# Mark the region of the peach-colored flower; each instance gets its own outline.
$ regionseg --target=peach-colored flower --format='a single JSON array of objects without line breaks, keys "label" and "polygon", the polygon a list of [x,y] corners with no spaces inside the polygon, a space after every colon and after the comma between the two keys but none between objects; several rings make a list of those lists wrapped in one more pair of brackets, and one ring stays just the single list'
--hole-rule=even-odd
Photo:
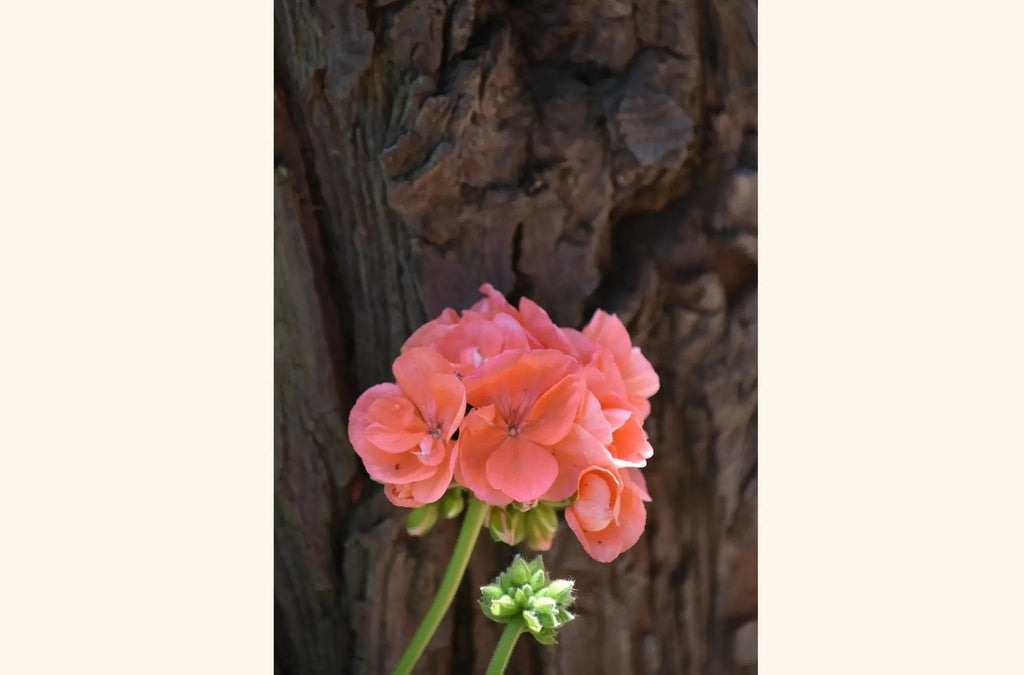
[{"label": "peach-colored flower", "polygon": [[504,352],[514,350],[526,350],[530,348],[527,333],[513,317],[503,314],[488,317],[479,313],[467,310],[458,324],[453,326],[442,336],[437,339],[434,344],[435,349],[451,362],[457,375],[464,377],[471,374],[486,360]]},{"label": "peach-colored flower", "polygon": [[349,438],[371,477],[387,484],[386,495],[395,505],[416,507],[439,500],[449,486],[453,474],[455,458],[451,439],[464,417],[466,404],[465,388],[446,359],[432,349],[416,346],[400,356],[392,366],[397,384],[384,383],[368,389],[356,402],[349,419]]},{"label": "peach-colored flower", "polygon": [[561,463],[555,454],[570,455],[578,451],[578,433],[571,433],[585,388],[579,363],[564,353],[554,350],[508,352],[494,357],[465,379],[467,402],[475,408],[466,416],[460,431],[456,477],[459,483],[471,489],[477,497],[490,504],[505,505],[512,501],[529,502],[540,498],[553,499],[548,493],[559,477]]},{"label": "peach-colored flower", "polygon": [[642,477],[636,469],[594,465],[583,470],[579,475],[577,499],[566,510],[565,514],[567,523],[589,555],[599,562],[610,562],[638,541],[646,525],[646,510],[642,502],[650,500]]},{"label": "peach-colored flower", "polygon": [[[608,378],[621,378],[628,402],[637,410],[641,420],[646,419],[650,412],[648,398],[660,389],[660,380],[650,363],[642,354],[639,348],[633,347],[625,327],[617,316],[598,310],[583,330],[583,334],[594,342],[598,349],[612,356],[613,361],[607,360],[601,361],[599,367]],[[612,362],[616,368],[617,374],[612,372]]]}]

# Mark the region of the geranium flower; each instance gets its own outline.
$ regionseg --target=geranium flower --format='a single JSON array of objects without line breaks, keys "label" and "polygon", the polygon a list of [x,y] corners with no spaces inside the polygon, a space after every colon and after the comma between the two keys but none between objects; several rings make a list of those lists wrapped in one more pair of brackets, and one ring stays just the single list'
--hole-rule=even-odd
[{"label": "geranium flower", "polygon": [[642,502],[650,500],[642,477],[637,469],[595,465],[583,470],[579,475],[577,499],[564,511],[567,523],[589,555],[599,562],[611,562],[638,541],[644,530],[646,522],[646,510]]},{"label": "geranium flower", "polygon": [[580,363],[563,353],[555,350],[505,352],[491,359],[465,380],[467,402],[475,408],[466,416],[460,431],[456,476],[459,483],[471,489],[479,499],[494,505],[505,505],[512,501],[529,502],[540,498],[551,499],[547,494],[559,477],[560,462],[555,453],[561,450],[563,455],[573,454],[579,444],[576,434],[571,434],[585,389]]},{"label": "geranium flower", "polygon": [[349,438],[371,477],[385,483],[387,498],[398,506],[416,507],[439,500],[450,484],[454,469],[455,456],[451,439],[464,417],[466,404],[465,388],[447,360],[431,348],[416,347],[399,356],[392,367],[397,384],[384,383],[370,388],[356,402],[349,417]]}]

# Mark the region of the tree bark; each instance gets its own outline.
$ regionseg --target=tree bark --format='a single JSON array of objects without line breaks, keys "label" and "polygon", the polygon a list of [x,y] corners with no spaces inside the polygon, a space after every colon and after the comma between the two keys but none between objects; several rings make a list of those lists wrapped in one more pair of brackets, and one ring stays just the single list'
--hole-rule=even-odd
[{"label": "tree bark", "polygon": [[[346,437],[347,413],[361,390],[390,379],[390,365],[409,333],[447,306],[461,310],[476,301],[478,284],[489,281],[514,300],[525,294],[543,305],[557,323],[580,327],[597,307],[618,313],[662,379],[646,428],[656,452],[644,473],[652,496],[646,533],[635,547],[607,566],[589,559],[564,523],[544,561],[556,575],[577,579],[579,619],[567,625],[554,648],[520,640],[509,673],[747,673],[756,671],[757,329],[756,284],[757,99],[756,4],[751,0],[383,0],[275,1],[275,661],[277,673],[384,673],[393,667],[438,587],[459,523],[444,520],[423,539],[404,534],[405,511],[392,506],[364,472]],[[505,566],[514,552],[483,535],[457,599],[420,663],[419,673],[482,673],[502,630],[477,610],[478,589]]]}]

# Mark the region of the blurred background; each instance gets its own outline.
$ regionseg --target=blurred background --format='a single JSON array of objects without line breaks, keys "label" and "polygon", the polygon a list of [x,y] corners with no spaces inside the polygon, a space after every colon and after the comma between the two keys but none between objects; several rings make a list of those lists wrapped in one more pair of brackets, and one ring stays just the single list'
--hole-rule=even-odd
[{"label": "blurred background", "polygon": [[[757,665],[757,6],[750,0],[565,0],[558,2],[458,0],[275,1],[275,673],[385,673],[393,666],[433,597],[455,539],[458,522],[442,521],[423,539],[404,533],[405,510],[393,507],[366,474],[346,438],[347,411],[363,389],[390,378],[390,365],[409,333],[446,307],[468,308],[482,282],[491,282],[514,302],[524,295],[540,303],[558,324],[580,327],[598,307],[619,315],[662,379],[646,426],[655,452],[645,472],[651,496],[647,530],[638,544],[607,566],[589,558],[564,523],[544,561],[554,575],[577,579],[579,619],[565,627],[555,648],[520,640],[509,673],[754,673]],[[513,551],[482,535],[455,603],[420,663],[421,673],[482,673],[501,630],[477,609],[478,589],[507,564]]]}]

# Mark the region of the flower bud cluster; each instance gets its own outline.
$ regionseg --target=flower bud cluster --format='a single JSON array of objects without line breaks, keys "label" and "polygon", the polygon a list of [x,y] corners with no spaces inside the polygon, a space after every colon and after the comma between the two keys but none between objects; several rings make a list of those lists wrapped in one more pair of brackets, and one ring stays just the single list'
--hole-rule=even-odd
[{"label": "flower bud cluster", "polygon": [[568,611],[574,601],[573,581],[560,579],[552,580],[548,577],[541,556],[527,562],[517,554],[508,570],[502,573],[490,584],[481,588],[481,606],[486,616],[499,623],[507,623],[516,619],[521,619],[527,631],[543,644],[555,644],[557,630],[576,616]]}]

